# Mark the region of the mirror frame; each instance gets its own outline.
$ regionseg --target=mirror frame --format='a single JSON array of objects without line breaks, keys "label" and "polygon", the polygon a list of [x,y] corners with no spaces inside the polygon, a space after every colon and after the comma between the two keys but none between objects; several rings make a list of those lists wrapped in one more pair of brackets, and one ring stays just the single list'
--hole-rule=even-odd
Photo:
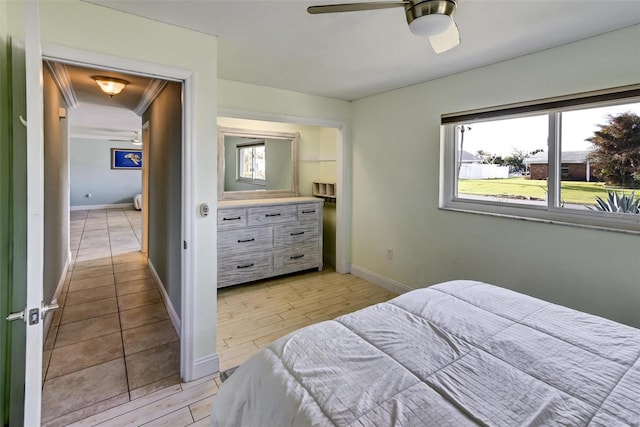
[{"label": "mirror frame", "polygon": [[[298,157],[299,133],[293,133],[255,130],[223,127],[219,126],[218,129],[218,200],[264,199],[269,198],[298,197],[299,192]],[[233,136],[254,138],[275,139],[282,139],[291,140],[291,170],[292,174],[291,181],[292,185],[291,189],[265,190],[224,191],[225,165],[225,146],[224,142],[225,136]]]}]

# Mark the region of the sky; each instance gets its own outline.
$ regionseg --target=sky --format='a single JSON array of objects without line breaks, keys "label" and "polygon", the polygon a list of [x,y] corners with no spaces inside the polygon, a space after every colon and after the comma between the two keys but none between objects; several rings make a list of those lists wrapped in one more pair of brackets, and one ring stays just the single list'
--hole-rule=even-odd
[{"label": "sky", "polygon": [[[474,123],[470,124],[471,130],[465,131],[464,150],[474,155],[479,150],[504,157],[510,154],[516,149],[520,149],[528,153],[537,149],[543,149],[547,152],[548,116],[546,114],[538,116]],[[606,124],[608,114],[616,115],[628,111],[640,115],[640,102],[630,104],[602,107],[563,113],[562,124],[562,151],[577,151],[588,150],[592,144],[584,139],[593,136],[594,131],[599,130],[598,124]]]}]

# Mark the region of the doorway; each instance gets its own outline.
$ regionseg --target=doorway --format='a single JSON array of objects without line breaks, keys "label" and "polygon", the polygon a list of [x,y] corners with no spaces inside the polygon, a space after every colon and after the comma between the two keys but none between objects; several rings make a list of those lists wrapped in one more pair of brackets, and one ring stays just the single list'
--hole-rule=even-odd
[{"label": "doorway", "polygon": [[348,273],[344,247],[346,240],[344,236],[347,229],[344,198],[346,198],[346,187],[343,180],[344,154],[344,124],[321,122],[311,119],[284,118],[262,114],[227,112],[222,111],[217,121],[218,126],[263,131],[296,133],[300,135],[298,163],[299,175],[299,192],[301,196],[313,196],[313,182],[326,182],[335,184],[338,197],[325,198],[323,217],[323,262],[342,274]]},{"label": "doorway", "polygon": [[[58,186],[59,199],[67,200],[67,230],[69,254],[68,272],[60,280],[55,292],[61,307],[52,320],[44,349],[42,419],[44,423],[52,420],[72,422],[180,381],[180,324],[179,319],[182,267],[180,262],[169,262],[161,255],[171,243],[166,239],[181,240],[181,200],[182,194],[181,164],[182,140],[182,82],[164,81],[152,90],[133,130],[125,128],[114,133],[106,126],[74,126],[74,110],[69,111],[66,142],[67,162],[56,160],[56,156],[47,156],[56,146],[47,136],[49,127],[45,126],[45,174],[67,174],[67,187]],[[93,83],[88,75],[104,74],[130,81],[145,78],[112,70],[86,69],[84,83]],[[142,193],[148,207],[145,211],[146,225],[142,227],[143,213],[133,208],[136,194]],[[116,164],[115,150],[124,151],[133,168],[128,169]],[[143,228],[154,230],[165,240],[154,239],[153,232],[145,234],[149,258],[141,252]],[[50,257],[49,244],[56,248],[65,237],[48,238],[45,232],[45,260]],[[65,221],[47,217],[45,194],[45,229],[59,229]],[[134,145],[141,142],[141,126],[143,119],[147,124],[147,147]],[[79,66],[58,61],[54,68],[64,67],[73,74]],[[47,99],[47,82],[45,76],[45,104],[58,109],[56,100]],[[142,170],[150,179],[145,193],[142,189]],[[105,124],[113,123],[113,117],[106,121],[104,114],[99,117]],[[85,202],[98,197],[104,197],[96,203]],[[146,82],[142,87],[148,90],[152,83]],[[147,157],[133,157],[144,151]],[[167,174],[172,182],[162,182]],[[173,260],[181,260],[179,250]],[[88,182],[94,190],[83,188]],[[106,116],[111,115],[117,107],[113,107]],[[114,187],[123,187],[118,194]]]},{"label": "doorway", "polygon": [[[344,202],[348,197],[345,192],[344,173],[344,124],[293,117],[283,117],[261,113],[240,113],[236,111],[221,111],[217,123],[220,127],[245,129],[260,132],[283,132],[299,134],[298,158],[299,192],[300,196],[313,196],[313,182],[333,182],[338,190],[334,197],[325,199],[323,210],[323,252],[324,268],[322,272],[309,271],[218,289],[218,316],[217,333],[221,372],[233,369],[270,342],[288,332],[307,325],[313,321],[326,319],[318,317],[330,314],[340,315],[335,311],[347,307],[353,307],[354,301],[343,300],[343,292],[349,293],[353,284],[350,277],[343,276],[347,271],[345,255],[346,206]],[[233,159],[225,158],[225,162]]]}]

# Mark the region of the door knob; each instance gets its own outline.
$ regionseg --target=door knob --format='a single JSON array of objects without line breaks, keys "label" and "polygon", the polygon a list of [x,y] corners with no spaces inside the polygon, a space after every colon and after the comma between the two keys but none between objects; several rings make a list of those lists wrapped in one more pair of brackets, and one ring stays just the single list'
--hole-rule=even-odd
[{"label": "door knob", "polygon": [[11,313],[6,317],[6,320],[9,321],[24,320],[25,318],[25,312],[23,309],[22,311]]},{"label": "door knob", "polygon": [[[57,310],[59,307],[57,300],[53,300],[50,304],[46,304],[42,303],[40,310],[36,308],[29,310],[29,317],[28,321],[29,325],[38,324],[40,319],[44,320],[48,312]],[[27,322],[26,316],[25,315],[26,309],[18,312],[10,313],[6,318],[7,321],[23,320]]]},{"label": "door knob", "polygon": [[59,306],[56,299],[53,299],[50,304],[46,304],[42,303],[41,310],[41,318],[44,320],[48,312],[53,311],[59,309]]}]

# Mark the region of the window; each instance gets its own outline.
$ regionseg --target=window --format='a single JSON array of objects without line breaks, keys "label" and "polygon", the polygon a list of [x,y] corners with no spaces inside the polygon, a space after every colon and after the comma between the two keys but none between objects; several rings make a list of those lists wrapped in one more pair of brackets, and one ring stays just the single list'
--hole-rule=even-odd
[{"label": "window", "polygon": [[444,160],[440,208],[511,216],[636,232],[640,232],[640,110],[640,86],[622,90],[578,95],[572,97],[501,107],[494,109],[443,116]]},{"label": "window", "polygon": [[266,166],[265,146],[264,142],[242,145],[238,145],[238,181],[248,182],[260,185],[265,185],[266,175],[265,164]]}]

